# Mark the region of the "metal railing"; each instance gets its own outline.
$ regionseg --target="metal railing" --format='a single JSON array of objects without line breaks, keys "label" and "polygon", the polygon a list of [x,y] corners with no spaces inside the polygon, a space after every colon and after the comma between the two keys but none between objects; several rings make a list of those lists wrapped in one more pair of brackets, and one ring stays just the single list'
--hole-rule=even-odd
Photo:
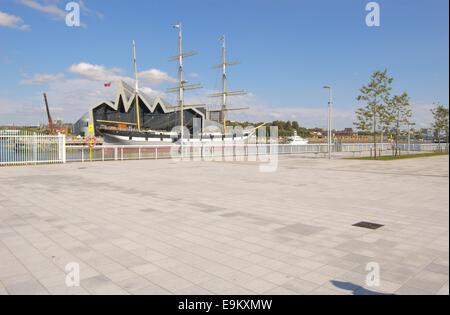
[{"label": "metal railing", "polygon": [[0,166],[21,165],[51,164],[56,163],[65,163],[66,150],[65,149],[66,145],[65,136],[60,134],[58,135],[45,135],[23,131],[11,130],[0,130]]},{"label": "metal railing", "polygon": [[312,154],[327,153],[327,144],[321,144],[295,145],[273,144],[234,144],[230,145],[214,144],[205,144],[201,145],[185,145],[182,150],[181,145],[169,145],[165,146],[151,145],[138,146],[134,145],[108,145],[96,146],[92,148],[88,146],[66,146],[66,156],[67,162],[106,161],[137,160],[152,159],[176,158],[183,157],[198,158],[237,157],[257,156],[275,154]]},{"label": "metal railing", "polygon": [[[398,145],[398,149],[403,152],[432,152],[436,151],[443,150],[449,145],[441,142],[441,144],[436,143],[432,143],[410,144],[403,143]],[[352,144],[348,143],[347,144],[343,144],[337,144],[333,147],[335,151],[344,152],[369,152],[374,149],[374,143],[356,143]],[[386,151],[390,151],[395,150],[395,146],[391,143],[378,143],[376,146],[377,150]]]},{"label": "metal railing", "polygon": [[[67,162],[103,161],[139,160],[150,159],[160,159],[176,157],[203,158],[207,159],[219,157],[250,157],[274,154],[280,155],[303,154],[314,156],[323,157],[328,153],[328,149],[327,144],[314,144],[298,145],[276,144],[232,144],[222,145],[221,143],[215,144],[185,145],[181,154],[181,146],[177,145],[157,146],[159,145],[145,145],[141,146],[133,145],[108,145],[96,146],[91,149],[89,146],[67,146],[66,150]],[[361,143],[359,144],[336,144],[332,146],[333,152],[366,153],[373,151],[374,145],[369,143]],[[438,150],[439,144],[434,144],[400,144],[399,149],[403,152],[432,152]],[[377,151],[390,152],[393,144],[387,143],[382,144],[377,144]],[[445,144],[441,144],[441,148],[445,147]]]},{"label": "metal railing", "polygon": [[[328,149],[327,144],[288,145],[284,144],[243,144],[239,143],[223,145],[222,143],[212,144],[207,143],[183,146],[183,153],[179,145],[169,145],[165,146],[151,145],[138,146],[134,145],[101,145],[92,147],[86,146],[74,146],[66,145],[66,139],[64,135],[43,135],[12,130],[0,130],[0,166],[13,165],[41,164],[73,162],[102,161],[138,160],[151,159],[160,159],[178,157],[200,158],[209,159],[220,157],[251,157],[275,154],[279,155],[302,154],[319,157],[327,155]],[[448,149],[448,144],[429,143],[427,144],[399,144],[398,148],[402,152],[430,152]],[[349,144],[335,143],[332,147],[333,152],[367,153],[372,151],[375,146],[371,143],[355,143]],[[386,152],[393,150],[393,145],[389,143],[378,143],[376,149]]]}]

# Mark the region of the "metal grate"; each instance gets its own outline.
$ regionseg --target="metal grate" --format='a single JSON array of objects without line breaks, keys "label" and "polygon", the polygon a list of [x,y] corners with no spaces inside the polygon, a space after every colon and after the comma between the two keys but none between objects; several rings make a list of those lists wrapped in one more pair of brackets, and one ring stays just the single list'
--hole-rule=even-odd
[{"label": "metal grate", "polygon": [[384,225],[379,224],[370,222],[363,221],[358,223],[357,223],[352,226],[354,226],[364,228],[375,230],[376,229],[383,227]]}]

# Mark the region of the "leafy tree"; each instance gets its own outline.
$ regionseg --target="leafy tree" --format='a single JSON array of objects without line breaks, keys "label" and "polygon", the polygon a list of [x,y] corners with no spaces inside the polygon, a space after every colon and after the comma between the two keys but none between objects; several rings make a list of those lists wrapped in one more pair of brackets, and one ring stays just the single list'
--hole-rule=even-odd
[{"label": "leafy tree", "polygon": [[428,137],[429,133],[429,129],[427,128],[421,128],[417,131],[416,135],[416,139],[417,138],[421,140],[426,140]]},{"label": "leafy tree", "polygon": [[384,113],[383,118],[382,118],[386,125],[389,126],[394,125],[395,131],[395,138],[396,156],[398,153],[398,144],[401,131],[402,127],[406,125],[409,128],[412,124],[411,118],[412,114],[409,96],[405,91],[403,94],[394,96],[388,100]]},{"label": "leafy tree", "polygon": [[442,132],[444,132],[446,139],[446,145],[448,150],[449,134],[449,109],[438,103],[436,105],[435,103],[435,108],[431,109],[434,118],[434,122],[432,126],[435,135],[438,139],[440,145],[441,142],[441,136]]},{"label": "leafy tree", "polygon": [[356,112],[357,122],[355,122],[355,126],[362,131],[367,131],[371,130],[373,134],[373,140],[375,152],[375,158],[377,155],[377,144],[376,133],[380,124],[383,129],[384,125],[384,118],[387,100],[388,101],[391,89],[392,77],[388,76],[387,69],[383,71],[376,71],[371,76],[369,84],[368,84],[360,89],[360,94],[357,98],[358,101],[362,101],[366,103],[366,107],[359,108]]}]

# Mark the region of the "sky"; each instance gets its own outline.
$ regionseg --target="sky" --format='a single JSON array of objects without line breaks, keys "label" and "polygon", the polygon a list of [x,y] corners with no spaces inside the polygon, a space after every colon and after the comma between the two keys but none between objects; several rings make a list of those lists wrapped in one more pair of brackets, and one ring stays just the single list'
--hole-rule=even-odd
[{"label": "sky", "polygon": [[436,101],[448,107],[449,97],[449,2],[445,0],[379,0],[380,27],[368,27],[366,23],[368,1],[354,0],[193,0],[189,1],[177,0],[90,0],[76,1],[81,8],[79,28],[66,26],[66,5],[70,2],[63,0],[0,0],[0,124],[37,124],[46,122],[42,93],[47,92],[53,117],[73,123],[92,106],[104,100],[113,100],[115,93],[114,85],[105,89],[104,83],[121,79],[133,84],[132,41],[136,40],[139,77],[142,91],[154,97],[159,96],[173,103],[176,95],[166,94],[167,88],[176,85],[177,64],[168,59],[177,52],[177,33],[172,25],[182,20],[185,50],[195,50],[199,54],[185,60],[185,75],[188,81],[202,84],[203,89],[187,92],[186,103],[206,103],[213,108],[218,108],[218,100],[207,98],[208,94],[220,89],[220,73],[213,65],[220,63],[220,35],[226,35],[229,59],[242,62],[229,68],[229,87],[233,90],[246,90],[248,94],[230,99],[230,106],[249,107],[247,111],[233,113],[229,118],[235,120],[268,121],[279,119],[294,120],[307,127],[326,127],[327,92],[322,86],[330,84],[334,89],[334,128],[352,127],[355,109],[364,105],[356,100],[360,88],[368,83],[371,72],[385,68],[394,79],[393,93],[409,92],[415,120],[418,127],[428,127],[432,119],[430,111]]}]

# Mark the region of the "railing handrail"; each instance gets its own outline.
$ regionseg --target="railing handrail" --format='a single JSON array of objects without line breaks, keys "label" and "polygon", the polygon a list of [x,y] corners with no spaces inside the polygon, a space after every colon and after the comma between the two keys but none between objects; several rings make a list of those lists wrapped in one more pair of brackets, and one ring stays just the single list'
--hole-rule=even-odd
[{"label": "railing handrail", "polygon": [[[181,144],[177,143],[165,144],[137,144],[133,145],[117,144],[106,144],[94,146],[91,151],[88,144],[74,145],[67,143],[65,135],[47,135],[30,132],[21,132],[0,130],[0,166],[34,164],[61,163],[92,160],[94,161],[169,158],[173,149],[180,149]],[[252,157],[259,154],[278,154],[282,155],[291,154],[324,154],[328,152],[328,143],[314,143],[297,145],[273,143],[247,143],[237,140],[228,142],[217,141],[209,142],[188,142],[183,144],[183,148],[194,157],[201,156],[217,156]],[[374,143],[333,143],[332,150],[338,152],[366,152],[374,149]],[[431,151],[448,147],[448,143],[402,143],[397,146],[402,151]],[[393,143],[377,143],[377,148],[385,152],[393,148]]]}]

